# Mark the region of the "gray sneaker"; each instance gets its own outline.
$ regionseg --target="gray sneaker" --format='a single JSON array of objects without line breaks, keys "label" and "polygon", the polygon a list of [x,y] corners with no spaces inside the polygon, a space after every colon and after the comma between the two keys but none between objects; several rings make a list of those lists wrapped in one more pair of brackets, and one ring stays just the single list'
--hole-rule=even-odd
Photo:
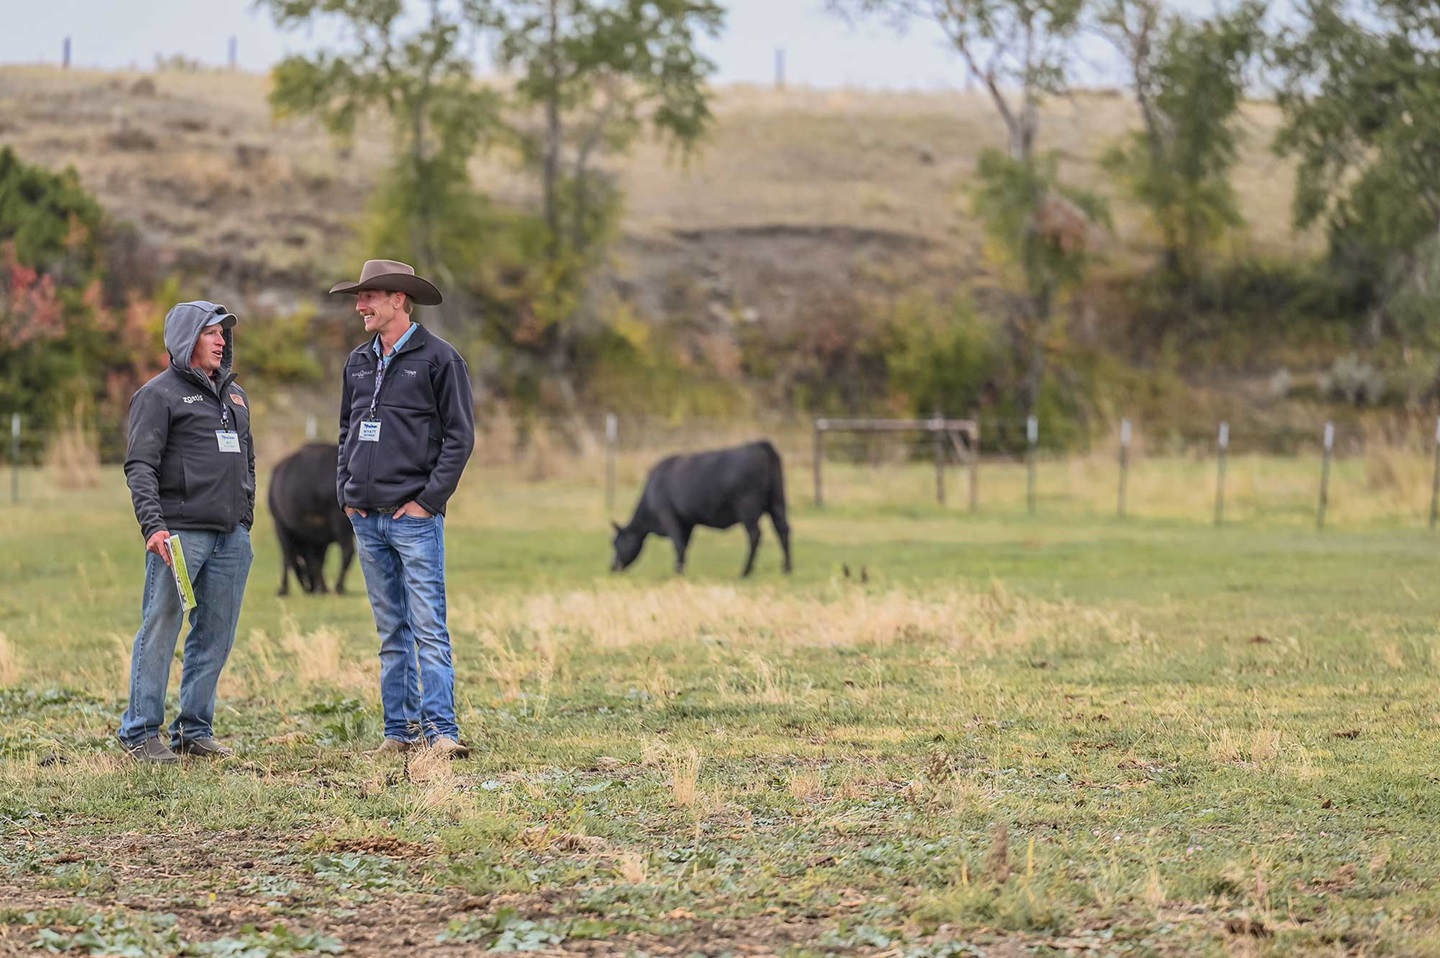
[{"label": "gray sneaker", "polygon": [[150,737],[137,744],[130,745],[122,742],[122,747],[130,758],[140,763],[159,764],[175,764],[180,761],[178,756],[165,744],[157,737]]},{"label": "gray sneaker", "polygon": [[177,750],[182,754],[203,758],[229,758],[234,756],[234,751],[211,737],[183,740]]}]

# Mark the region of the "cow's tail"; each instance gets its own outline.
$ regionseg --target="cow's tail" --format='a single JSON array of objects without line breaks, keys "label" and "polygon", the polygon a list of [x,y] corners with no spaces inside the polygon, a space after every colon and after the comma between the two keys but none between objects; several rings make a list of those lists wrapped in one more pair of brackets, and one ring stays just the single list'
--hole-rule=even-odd
[{"label": "cow's tail", "polygon": [[759,444],[772,469],[773,481],[771,485],[769,504],[772,510],[778,508],[783,511],[786,506],[785,490],[782,460],[776,448],[767,440],[761,440]]}]

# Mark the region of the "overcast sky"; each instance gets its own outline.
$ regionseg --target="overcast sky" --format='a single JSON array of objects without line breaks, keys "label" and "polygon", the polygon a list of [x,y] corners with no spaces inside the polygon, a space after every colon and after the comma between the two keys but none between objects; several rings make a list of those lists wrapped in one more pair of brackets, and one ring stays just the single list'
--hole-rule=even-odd
[{"label": "overcast sky", "polygon": [[[181,55],[218,66],[226,63],[230,38],[236,38],[240,67],[260,73],[287,54],[312,49],[326,38],[299,32],[282,34],[251,0],[0,0],[0,7],[24,6],[23,16],[10,9],[0,30],[0,63],[59,63],[64,37],[71,37],[73,63],[78,67],[151,69],[158,55]],[[918,26],[903,37],[879,22],[852,27],[825,13],[822,0],[727,0],[727,26],[720,39],[706,42],[706,52],[718,63],[718,83],[773,83],[777,48],[785,50],[786,78],[795,85],[928,90],[964,87],[964,73],[936,29]],[[1105,71],[1103,46],[1090,46],[1091,77],[1099,78]]]}]

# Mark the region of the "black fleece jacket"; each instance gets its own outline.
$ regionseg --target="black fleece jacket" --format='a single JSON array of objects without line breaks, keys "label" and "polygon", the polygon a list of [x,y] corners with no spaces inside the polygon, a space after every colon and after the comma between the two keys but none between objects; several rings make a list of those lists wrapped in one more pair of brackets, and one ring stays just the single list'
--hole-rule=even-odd
[{"label": "black fleece jacket", "polygon": [[360,441],[361,423],[369,418],[378,362],[370,340],[352,350],[344,371],[339,428],[340,449],[337,467],[337,498],[342,507],[369,509],[400,506],[412,499],[429,512],[443,515],[474,447],[474,417],[472,391],[465,361],[451,345],[418,324],[406,343],[389,358],[376,405],[376,415],[381,425],[378,441]]},{"label": "black fleece jacket", "polygon": [[[253,523],[255,496],[255,463],[248,398],[233,374],[233,329],[226,329],[222,365],[213,380],[188,365],[200,332],[219,308],[205,301],[178,305],[166,318],[166,342],[172,365],[142,386],[132,398],[129,419],[129,440],[125,472],[137,521],[146,540],[158,530],[199,530],[229,533],[242,524],[248,529]],[[240,452],[221,452],[216,434],[223,423],[238,434]]]}]

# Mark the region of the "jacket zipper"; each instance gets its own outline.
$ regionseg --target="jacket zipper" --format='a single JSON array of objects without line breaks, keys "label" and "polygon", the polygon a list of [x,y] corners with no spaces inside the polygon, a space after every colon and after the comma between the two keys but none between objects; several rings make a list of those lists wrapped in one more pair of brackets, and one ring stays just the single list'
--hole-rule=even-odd
[{"label": "jacket zipper", "polygon": [[[367,458],[366,497],[369,501],[374,496],[373,476],[374,450]],[[375,415],[378,421],[385,388],[389,388],[390,375],[387,369],[386,381],[382,382],[379,392],[373,392]],[[375,375],[379,375],[379,368],[380,358],[375,355],[372,342],[365,345],[364,354],[374,367]],[[392,365],[403,352],[407,352],[417,348],[413,342],[405,343],[405,348],[392,353],[389,361]]]},{"label": "jacket zipper", "polygon": [[[225,403],[224,392],[237,377],[232,371],[219,383],[206,383],[201,393],[203,403],[208,404],[208,393],[212,393],[222,408],[222,422],[224,411],[228,410],[233,428],[239,440],[239,418],[234,409]],[[237,495],[243,495],[243,480],[235,467],[229,470],[229,485],[226,508],[235,503]],[[226,515],[226,522],[233,527],[239,524],[240,515],[231,510]],[[194,383],[198,376],[187,369],[186,374]],[[189,483],[187,479],[186,486],[186,499],[189,500]],[[238,466],[238,470],[244,470],[245,465],[242,461]],[[239,457],[244,458],[243,450]]]}]

